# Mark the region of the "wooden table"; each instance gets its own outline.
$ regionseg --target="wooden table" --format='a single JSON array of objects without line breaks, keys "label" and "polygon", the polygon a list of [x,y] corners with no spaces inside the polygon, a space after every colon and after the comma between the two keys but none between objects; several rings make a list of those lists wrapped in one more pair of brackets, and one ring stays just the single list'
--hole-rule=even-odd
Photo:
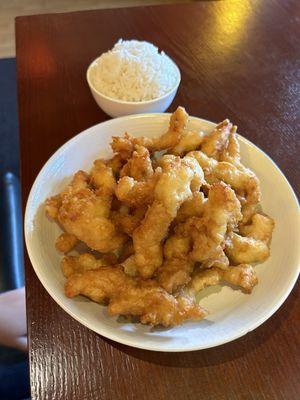
[{"label": "wooden table", "polygon": [[[108,118],[96,105],[89,91],[85,78],[86,69],[91,60],[111,47],[119,37],[145,39],[156,44],[176,60],[182,72],[182,83],[172,108],[180,104],[186,106],[190,114],[216,121],[228,117],[239,125],[239,131],[267,152],[284,172],[294,187],[298,189],[299,155],[299,101],[299,36],[299,0],[270,0],[249,2],[245,1],[202,2],[186,5],[148,7],[21,17],[16,19],[17,59],[22,167],[22,189],[24,206],[31,186],[39,170],[52,153],[67,140],[86,128]],[[90,399],[174,399],[178,400],[199,399],[273,399],[295,400],[300,398],[299,284],[294,290],[280,310],[259,328],[233,343],[203,351],[179,354],[156,353],[127,347],[110,341],[83,327],[64,312],[49,296],[39,282],[27,257],[26,266],[27,305],[32,399]]]}]

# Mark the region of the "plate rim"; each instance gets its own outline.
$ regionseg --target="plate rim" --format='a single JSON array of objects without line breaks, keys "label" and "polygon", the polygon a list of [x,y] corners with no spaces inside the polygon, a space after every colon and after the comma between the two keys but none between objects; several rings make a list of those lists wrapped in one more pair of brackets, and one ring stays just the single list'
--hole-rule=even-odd
[{"label": "plate rim", "polygon": [[[29,233],[27,233],[27,227],[33,222],[29,220],[29,209],[36,186],[43,173],[52,162],[52,160],[60,155],[70,144],[70,142],[74,143],[91,130],[104,125],[113,125],[116,121],[140,119],[152,119],[156,117],[163,117],[167,120],[171,113],[150,113],[146,114],[133,114],[107,120],[93,125],[80,132],[61,145],[49,158],[44,164],[37,175],[30,190],[26,203],[24,218],[24,235],[26,247],[30,262],[34,271],[43,287],[53,299],[64,311],[78,322],[94,332],[110,340],[132,347],[150,351],[163,352],[186,352],[202,350],[219,346],[233,341],[256,329],[278,311],[288,297],[295,285],[299,275],[300,269],[300,251],[298,254],[298,268],[294,270],[287,288],[281,295],[267,313],[264,313],[254,324],[252,323],[250,329],[246,327],[237,330],[237,333],[228,337],[224,340],[216,340],[208,345],[200,345],[175,348],[168,348],[162,349],[155,345],[141,345],[133,340],[120,338],[115,332],[108,333],[92,327],[84,317],[78,317],[74,312],[69,310],[65,304],[60,301],[56,294],[51,292],[40,273],[36,267],[34,252],[30,243]],[[238,133],[238,139],[253,147],[271,162],[274,168],[277,169],[288,188],[295,204],[299,208],[299,203],[296,195],[290,183],[282,171],[272,159],[269,155],[248,139]],[[195,120],[211,124],[216,126],[216,123],[199,117],[189,116],[189,120]],[[300,216],[298,212],[298,229],[300,229]]]}]

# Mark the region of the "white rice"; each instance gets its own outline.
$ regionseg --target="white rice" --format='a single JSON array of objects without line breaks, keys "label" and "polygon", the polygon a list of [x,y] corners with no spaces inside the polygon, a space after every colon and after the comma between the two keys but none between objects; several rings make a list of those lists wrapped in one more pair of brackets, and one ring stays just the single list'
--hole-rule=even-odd
[{"label": "white rice", "polygon": [[114,46],[112,50],[102,54],[99,59],[95,62],[91,76],[91,80],[95,88],[103,94],[109,97],[125,101],[131,101],[136,102],[154,99],[162,96],[172,90],[177,83],[179,78],[177,69],[173,62],[163,51],[159,53],[158,48],[152,44],[147,42],[134,40],[124,41],[121,38]]}]

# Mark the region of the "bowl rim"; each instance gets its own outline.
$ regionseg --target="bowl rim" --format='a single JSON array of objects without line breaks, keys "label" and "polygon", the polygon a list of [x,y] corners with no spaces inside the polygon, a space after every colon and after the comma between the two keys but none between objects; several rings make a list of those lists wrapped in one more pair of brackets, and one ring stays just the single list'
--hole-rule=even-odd
[{"label": "bowl rim", "polygon": [[[184,348],[180,347],[160,349],[153,345],[142,345],[131,340],[120,339],[116,333],[106,332],[96,329],[83,317],[79,317],[76,313],[72,311],[49,289],[36,265],[36,259],[28,233],[28,225],[30,225],[29,216],[28,217],[30,204],[33,200],[34,190],[40,176],[52,161],[56,157],[67,148],[70,142],[79,140],[79,136],[83,135],[96,126],[113,124],[117,120],[137,118],[146,118],[146,119],[164,116],[170,117],[171,113],[145,113],[143,114],[135,114],[123,116],[98,123],[83,130],[62,144],[49,158],[44,164],[40,170],[33,183],[26,202],[24,217],[24,236],[26,245],[26,249],[33,269],[43,287],[48,293],[63,310],[78,322],[100,335],[106,338],[131,347],[158,352],[184,352],[197,351],[215,347],[231,342],[239,338],[256,329],[277,312],[277,311],[283,304],[293,289],[298,279],[300,271],[300,251],[298,254],[297,268],[293,271],[293,275],[284,289],[277,294],[277,298],[273,300],[268,311],[264,311],[260,317],[253,323],[249,326],[242,326],[224,340],[216,340],[208,345],[195,345]],[[299,207],[299,202],[296,194],[288,180],[277,164],[273,161],[271,157],[255,144],[240,134],[238,134],[239,140],[253,147],[257,151],[263,154],[268,160],[280,173],[281,177],[287,186],[294,201],[294,204]],[[215,124],[215,122],[202,118],[196,117],[191,115],[190,120],[198,120]],[[299,213],[296,223],[300,227],[300,216]]]},{"label": "bowl rim", "polygon": [[153,104],[166,98],[176,90],[177,90],[180,84],[181,80],[181,73],[179,68],[175,62],[166,54],[165,54],[170,60],[175,67],[177,74],[177,79],[176,83],[173,88],[168,91],[168,92],[161,96],[150,100],[142,101],[128,101],[116,99],[108,96],[104,94],[97,89],[95,87],[92,83],[91,81],[90,74],[93,66],[98,60],[101,56],[102,54],[99,56],[90,63],[87,69],[86,74],[86,79],[91,90],[96,92],[99,96],[109,101],[113,102],[117,104],[132,105],[137,105],[135,106]]}]

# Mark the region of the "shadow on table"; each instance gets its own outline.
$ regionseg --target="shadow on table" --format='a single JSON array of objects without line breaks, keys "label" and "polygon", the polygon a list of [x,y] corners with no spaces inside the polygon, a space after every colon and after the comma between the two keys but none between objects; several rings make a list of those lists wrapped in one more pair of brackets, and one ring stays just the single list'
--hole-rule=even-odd
[{"label": "shadow on table", "polygon": [[230,343],[214,348],[192,352],[178,353],[156,352],[148,351],[130,347],[105,339],[109,344],[132,357],[152,363],[165,366],[187,368],[200,368],[225,363],[240,358],[261,346],[271,338],[285,321],[293,309],[297,307],[296,300],[299,293],[300,285],[298,284],[281,309],[277,311],[276,315],[253,332],[250,332],[245,336]]}]

